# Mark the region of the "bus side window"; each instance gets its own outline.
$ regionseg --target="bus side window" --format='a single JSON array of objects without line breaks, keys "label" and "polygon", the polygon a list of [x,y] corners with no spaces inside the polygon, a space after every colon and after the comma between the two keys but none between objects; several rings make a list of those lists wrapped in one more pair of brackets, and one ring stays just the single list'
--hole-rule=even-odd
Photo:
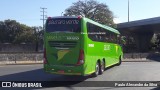
[{"label": "bus side window", "polygon": [[98,36],[94,34],[94,36],[93,34],[91,39],[94,41],[97,41],[98,40]]},{"label": "bus side window", "polygon": [[109,42],[109,34],[106,30],[105,37],[105,42]]},{"label": "bus side window", "polygon": [[99,35],[99,41],[102,41],[102,37],[103,36]]}]

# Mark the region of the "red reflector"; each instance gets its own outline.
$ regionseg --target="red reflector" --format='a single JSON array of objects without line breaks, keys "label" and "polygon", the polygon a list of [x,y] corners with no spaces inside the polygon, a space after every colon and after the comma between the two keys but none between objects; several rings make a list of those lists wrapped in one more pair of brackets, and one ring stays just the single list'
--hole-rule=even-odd
[{"label": "red reflector", "polygon": [[80,50],[79,60],[83,60],[84,58],[84,51],[82,50]]},{"label": "red reflector", "polygon": [[47,64],[47,59],[46,61],[45,57],[43,63],[46,64]]},{"label": "red reflector", "polygon": [[80,65],[84,63],[84,51],[82,50],[80,50],[79,56],[78,60],[77,65]]},{"label": "red reflector", "polygon": [[43,63],[46,64],[47,64],[46,52],[46,48],[44,48],[43,56],[44,60]]}]

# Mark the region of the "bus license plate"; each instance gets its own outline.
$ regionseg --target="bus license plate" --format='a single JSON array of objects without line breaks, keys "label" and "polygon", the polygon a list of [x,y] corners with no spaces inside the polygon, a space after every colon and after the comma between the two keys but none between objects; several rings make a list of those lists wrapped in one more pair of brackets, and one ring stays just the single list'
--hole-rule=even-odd
[{"label": "bus license plate", "polygon": [[64,73],[64,70],[59,70],[58,73]]}]

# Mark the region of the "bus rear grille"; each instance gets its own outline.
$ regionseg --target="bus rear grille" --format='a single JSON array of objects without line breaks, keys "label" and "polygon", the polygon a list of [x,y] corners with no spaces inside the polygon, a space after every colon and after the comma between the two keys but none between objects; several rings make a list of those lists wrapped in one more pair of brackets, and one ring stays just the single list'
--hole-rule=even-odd
[{"label": "bus rear grille", "polygon": [[58,49],[63,49],[74,48],[76,46],[77,42],[73,41],[49,41],[49,45],[52,47],[54,47]]}]

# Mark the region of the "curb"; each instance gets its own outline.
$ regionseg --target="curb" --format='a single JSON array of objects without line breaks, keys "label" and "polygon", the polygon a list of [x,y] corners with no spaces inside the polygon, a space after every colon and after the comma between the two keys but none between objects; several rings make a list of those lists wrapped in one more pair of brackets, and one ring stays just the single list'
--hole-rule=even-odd
[{"label": "curb", "polygon": [[141,61],[139,60],[140,61],[136,60],[132,61],[134,60],[127,60],[125,61],[121,61],[124,62],[154,62],[156,61],[147,60],[143,60]]},{"label": "curb", "polygon": [[14,63],[16,62],[12,62],[6,61],[8,62],[2,61],[4,62],[0,62],[0,65],[25,65],[38,64],[43,64],[43,61],[38,62],[26,61],[22,61],[18,62]]},{"label": "curb", "polygon": [[44,64],[42,63],[18,63],[16,64],[0,64],[1,65],[27,65],[40,64]]},{"label": "curb", "polygon": [[154,60],[152,60],[144,58],[142,59],[123,59],[122,62],[157,62]]},{"label": "curb", "polygon": [[3,65],[33,65],[36,64],[34,65],[39,64],[44,64],[42,63],[25,63],[19,64],[20,63],[16,64],[0,64],[0,66]]}]

